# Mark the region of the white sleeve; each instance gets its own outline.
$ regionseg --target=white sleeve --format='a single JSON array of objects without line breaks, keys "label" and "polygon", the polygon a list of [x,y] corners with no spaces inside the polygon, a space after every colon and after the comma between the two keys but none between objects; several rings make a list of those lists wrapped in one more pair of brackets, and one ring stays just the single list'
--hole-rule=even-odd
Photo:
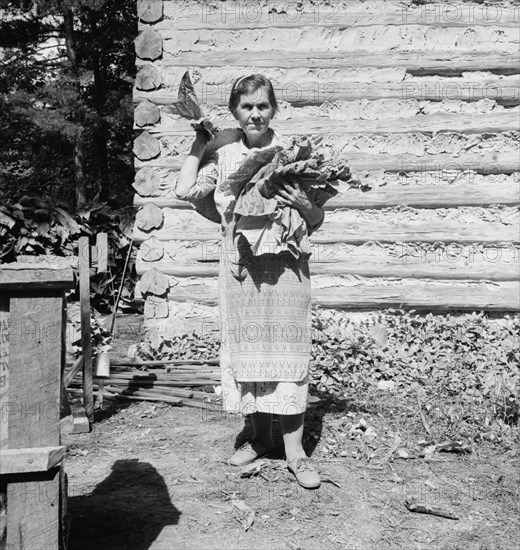
[{"label": "white sleeve", "polygon": [[202,167],[198,172],[196,182],[184,198],[184,200],[193,200],[200,199],[208,195],[216,188],[218,173],[218,163],[216,158],[212,158],[209,162]]}]

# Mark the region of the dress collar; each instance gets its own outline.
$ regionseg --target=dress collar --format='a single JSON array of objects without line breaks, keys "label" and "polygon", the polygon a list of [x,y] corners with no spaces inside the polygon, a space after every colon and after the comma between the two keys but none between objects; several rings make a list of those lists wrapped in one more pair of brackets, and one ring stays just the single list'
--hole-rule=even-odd
[{"label": "dress collar", "polygon": [[268,145],[261,147],[253,147],[251,148],[247,147],[245,139],[245,133],[240,127],[241,136],[240,143],[248,150],[255,150],[264,149],[269,147],[275,144],[280,140],[280,136],[278,132],[272,128],[270,126],[268,130],[271,134],[271,143]]}]

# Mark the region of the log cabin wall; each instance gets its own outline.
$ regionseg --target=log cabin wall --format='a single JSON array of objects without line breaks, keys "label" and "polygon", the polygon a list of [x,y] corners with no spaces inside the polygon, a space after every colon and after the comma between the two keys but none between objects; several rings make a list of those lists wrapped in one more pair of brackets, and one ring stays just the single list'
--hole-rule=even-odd
[{"label": "log cabin wall", "polygon": [[273,81],[281,108],[271,125],[288,135],[320,134],[334,139],[369,190],[346,189],[326,205],[325,224],[311,239],[314,248],[311,264],[313,299],[320,306],[366,312],[387,306],[436,311],[484,310],[500,312],[519,310],[519,211],[520,153],[519,6],[514,2],[429,4],[382,1],[304,1],[299,12],[294,2],[250,1],[139,0],[140,33],[135,40],[138,70],[134,92],[135,113],[136,225],[138,291],[145,301],[146,326],[160,337],[194,331],[202,332],[218,327],[217,280],[220,227],[197,214],[189,204],[174,197],[176,176],[195,135],[187,120],[169,115],[162,109],[176,101],[180,80],[187,69],[205,113],[222,128],[237,126],[226,106],[233,79],[259,71]]}]

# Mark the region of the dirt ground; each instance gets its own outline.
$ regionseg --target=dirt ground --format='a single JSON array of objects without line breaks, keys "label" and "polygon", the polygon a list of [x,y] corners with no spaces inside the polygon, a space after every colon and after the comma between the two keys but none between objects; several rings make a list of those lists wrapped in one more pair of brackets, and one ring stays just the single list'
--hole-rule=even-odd
[{"label": "dirt ground", "polygon": [[[281,434],[275,421],[275,436],[280,452],[267,459],[255,476],[241,477],[241,469],[228,465],[225,461],[250,434],[250,423],[239,416],[149,402],[117,403],[99,414],[91,434],[63,435],[63,444],[69,445],[65,466],[69,482],[70,550],[101,549],[105,550],[240,549],[335,549],[354,550],[417,549],[512,550],[520,548],[520,454],[517,449],[502,452],[492,447],[477,447],[467,454],[437,453],[421,458],[425,434],[417,417],[411,410],[409,416],[370,414],[355,405],[342,409],[326,403],[307,411],[304,445],[325,480],[317,491],[302,490],[285,467]],[[458,520],[408,511],[405,500],[411,497],[459,516]],[[123,339],[115,347],[119,354],[127,342]]]}]

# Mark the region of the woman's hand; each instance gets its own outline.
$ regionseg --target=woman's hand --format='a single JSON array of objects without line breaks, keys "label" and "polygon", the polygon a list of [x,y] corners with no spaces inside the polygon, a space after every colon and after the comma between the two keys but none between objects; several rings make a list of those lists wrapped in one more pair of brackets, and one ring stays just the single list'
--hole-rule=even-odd
[{"label": "woman's hand", "polygon": [[217,131],[213,124],[210,120],[206,119],[202,119],[195,123],[191,124],[196,133],[196,139],[200,141],[202,137],[206,137],[206,142],[212,141],[214,138],[214,132]]},{"label": "woman's hand", "polygon": [[314,207],[313,197],[314,193],[308,193],[303,189],[298,181],[279,177],[275,184],[275,197],[279,204],[286,206],[290,206],[297,209],[301,213],[304,211],[310,210]]},{"label": "woman's hand", "polygon": [[313,189],[309,192],[304,191],[297,179],[291,180],[284,178],[278,178],[275,187],[275,197],[279,204],[296,208],[309,225],[313,227],[319,223],[323,217],[323,209],[314,204],[314,198],[316,191]]}]

